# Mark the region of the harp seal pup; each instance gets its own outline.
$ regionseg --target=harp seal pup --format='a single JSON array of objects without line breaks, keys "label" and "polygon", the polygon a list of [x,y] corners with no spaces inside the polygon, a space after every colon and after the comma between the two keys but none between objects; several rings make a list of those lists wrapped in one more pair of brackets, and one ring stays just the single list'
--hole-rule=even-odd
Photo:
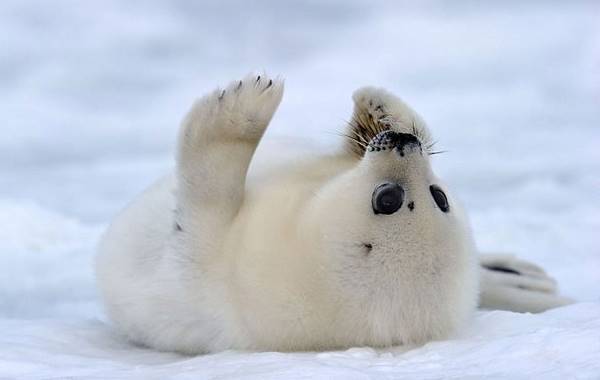
[{"label": "harp seal pup", "polygon": [[[252,75],[211,93],[196,102],[182,124],[178,143],[175,174],[157,182],[124,210],[109,227],[101,241],[96,265],[97,279],[108,316],[116,327],[134,342],[162,350],[196,354],[231,349],[293,351],[331,349],[358,346],[414,345],[450,336],[468,320],[478,305],[479,278],[483,279],[482,306],[539,311],[562,303],[551,280],[535,265],[503,255],[484,256],[480,266],[466,216],[447,186],[433,172],[430,165],[431,139],[424,121],[398,98],[382,89],[364,87],[353,94],[355,108],[343,150],[318,156],[313,153],[278,165],[270,155],[263,162],[257,157],[249,174],[252,156],[283,96],[283,80]],[[297,142],[289,140],[279,151],[292,151]]]}]

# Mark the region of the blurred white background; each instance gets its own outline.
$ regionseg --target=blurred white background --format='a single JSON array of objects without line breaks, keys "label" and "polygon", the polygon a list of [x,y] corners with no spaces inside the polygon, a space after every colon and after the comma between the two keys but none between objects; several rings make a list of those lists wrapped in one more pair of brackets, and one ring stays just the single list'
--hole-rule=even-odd
[{"label": "blurred white background", "polygon": [[556,276],[565,293],[580,300],[597,300],[600,262],[600,22],[599,2],[542,1],[460,2],[312,1],[297,3],[270,1],[224,1],[209,3],[190,1],[2,1],[0,11],[0,316],[15,317],[99,316],[91,269],[95,241],[112,216],[143,188],[170,169],[177,126],[195,97],[252,71],[266,71],[286,77],[286,94],[267,136],[309,136],[328,145],[336,144],[351,111],[351,92],[361,85],[382,85],[402,97],[427,119],[440,148],[449,152],[434,157],[435,166],[463,200],[471,214],[476,240],[483,250],[506,251],[540,263]]}]

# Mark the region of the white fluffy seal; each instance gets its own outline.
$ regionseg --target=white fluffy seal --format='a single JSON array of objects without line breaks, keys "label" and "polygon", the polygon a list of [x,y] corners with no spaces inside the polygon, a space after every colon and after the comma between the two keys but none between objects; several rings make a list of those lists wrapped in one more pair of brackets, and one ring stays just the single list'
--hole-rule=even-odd
[{"label": "white fluffy seal", "polygon": [[354,94],[355,108],[345,148],[336,153],[297,160],[283,165],[262,165],[254,161],[252,173],[247,175],[252,156],[283,95],[283,81],[262,76],[249,76],[198,100],[184,121],[180,133],[175,174],[153,185],[116,218],[101,241],[97,263],[97,277],[108,315],[115,325],[132,340],[158,349],[200,354],[227,349],[273,350],[316,350],[358,346],[385,346],[420,343],[449,336],[468,320],[478,303],[478,282],[482,277],[482,306],[538,311],[567,302],[554,294],[554,283],[537,266],[504,256],[486,256],[480,267],[466,217],[454,196],[429,167],[430,135],[422,119],[401,100],[381,89],[363,87]]}]

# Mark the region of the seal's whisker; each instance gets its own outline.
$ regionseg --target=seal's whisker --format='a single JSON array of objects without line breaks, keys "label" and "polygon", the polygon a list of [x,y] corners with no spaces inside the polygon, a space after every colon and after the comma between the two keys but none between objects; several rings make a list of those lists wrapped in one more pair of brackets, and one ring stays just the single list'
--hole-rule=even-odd
[{"label": "seal's whisker", "polygon": [[437,139],[436,141],[432,141],[432,142],[426,145],[426,149],[428,149],[428,150],[432,148],[437,144]]},{"label": "seal's whisker", "polygon": [[364,139],[361,135],[353,136],[344,133],[336,132],[334,133],[339,136],[340,136],[349,140],[352,144],[352,152],[360,156],[362,155],[368,146],[368,143],[364,142],[363,139]]},{"label": "seal's whisker", "polygon": [[368,145],[368,142],[364,141],[364,139],[363,137],[359,135],[353,136],[343,133],[339,133],[339,131],[337,134],[342,137],[349,139],[354,142],[355,142],[364,146]]},{"label": "seal's whisker", "polygon": [[446,151],[435,151],[433,152],[428,152],[428,155],[434,155],[448,152]]},{"label": "seal's whisker", "polygon": [[369,144],[369,141],[366,140],[364,136],[358,133],[354,130],[352,130],[352,132],[355,136],[355,137],[359,139],[364,143],[367,145]]}]

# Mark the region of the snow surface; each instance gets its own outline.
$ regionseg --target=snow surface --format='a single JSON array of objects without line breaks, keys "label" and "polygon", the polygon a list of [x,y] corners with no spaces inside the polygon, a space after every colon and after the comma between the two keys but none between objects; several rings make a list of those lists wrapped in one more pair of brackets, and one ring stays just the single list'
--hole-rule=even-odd
[{"label": "snow surface", "polygon": [[[409,3],[374,1],[285,2],[104,1],[100,2],[3,0],[0,9],[0,269],[0,378],[238,378],[243,379],[294,378],[354,379],[381,378],[557,378],[600,378],[600,52],[600,5],[596,2],[457,2],[429,1]],[[410,349],[375,350],[366,348],[320,353],[256,353],[228,352],[191,358],[134,347],[115,335],[105,322],[94,285],[92,264],[95,243],[112,216],[153,180],[170,169],[177,126],[194,97],[255,69],[286,76],[286,96],[267,136],[308,137],[333,145],[351,110],[350,93],[364,84],[381,85],[400,95],[424,115],[445,154],[435,157],[436,170],[457,192],[469,209],[477,242],[482,250],[511,252],[540,264],[556,277],[563,292],[581,303],[537,315],[479,311],[471,325],[452,339]]]}]

